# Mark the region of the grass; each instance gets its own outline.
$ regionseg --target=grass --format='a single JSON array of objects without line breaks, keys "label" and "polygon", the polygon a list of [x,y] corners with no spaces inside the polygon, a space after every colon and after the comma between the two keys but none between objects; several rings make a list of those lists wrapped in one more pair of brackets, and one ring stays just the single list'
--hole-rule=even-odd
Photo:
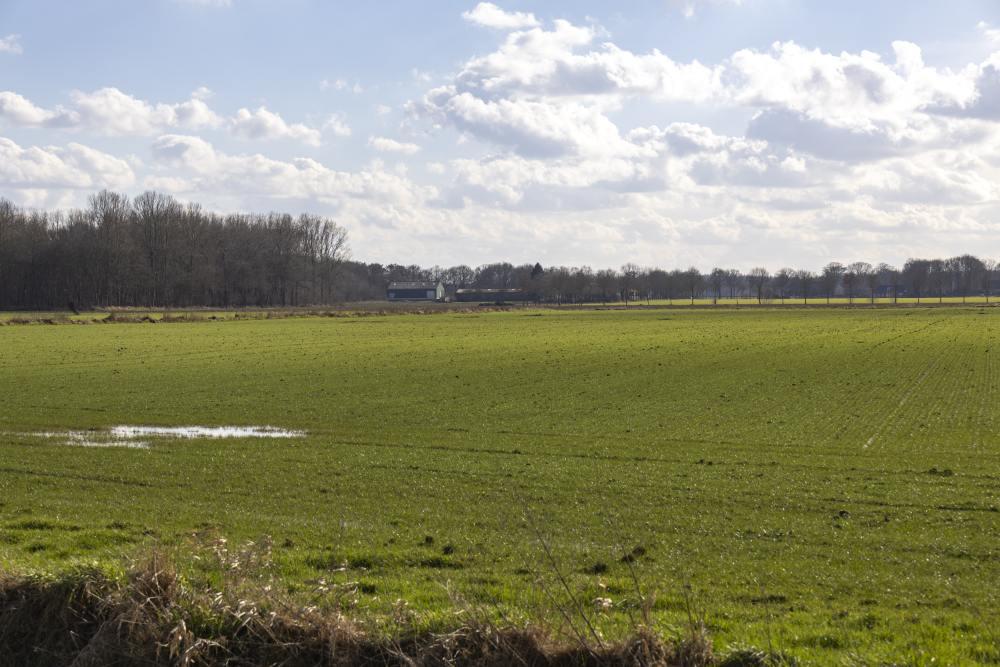
[{"label": "grass", "polygon": [[[181,322],[258,319],[278,319],[292,317],[326,317],[397,314],[423,314],[474,311],[480,312],[484,310],[481,304],[465,302],[406,302],[366,301],[347,303],[335,306],[312,306],[232,309],[204,308],[102,308],[75,313],[64,311],[0,311],[0,326],[14,324],[67,324]],[[709,307],[812,307],[847,306],[857,307],[884,306],[967,306],[1000,304],[1000,298],[979,295],[964,297],[877,297],[873,299],[865,296],[824,298],[815,296],[805,300],[799,298],[768,298],[759,303],[755,297],[724,297],[717,299],[703,297],[692,300],[686,298],[637,300],[628,302],[614,301],[579,304],[561,304],[549,303],[542,306],[518,303],[502,305],[503,309],[545,308],[558,310],[571,309],[681,308],[686,306]]]},{"label": "grass", "polygon": [[995,296],[987,297],[981,295],[964,297],[951,296],[945,297],[899,297],[895,299],[888,297],[877,297],[873,299],[866,295],[860,295],[852,298],[844,297],[833,297],[829,299],[824,297],[812,296],[805,300],[800,297],[792,297],[784,298],[770,297],[763,299],[759,304],[755,297],[747,296],[735,298],[725,297],[717,299],[701,297],[693,300],[686,298],[640,300],[629,303],[638,305],[679,307],[686,306],[720,306],[727,307],[736,306],[799,307],[804,305],[812,307],[845,306],[923,306],[927,307],[943,305],[984,305],[1000,303],[1000,298]]},{"label": "grass", "polygon": [[0,657],[0,665],[60,667],[64,665],[277,665],[292,667],[375,665],[410,667],[417,665],[504,665],[694,667],[782,664],[783,655],[739,648],[719,658],[701,626],[692,626],[687,635],[667,642],[644,628],[620,640],[561,643],[538,627],[500,627],[474,614],[447,632],[420,631],[400,615],[389,632],[359,625],[335,609],[291,604],[269,586],[261,586],[260,567],[240,566],[238,577],[227,564],[227,588],[221,591],[193,586],[176,572],[169,560],[157,553],[133,566],[124,578],[112,578],[97,570],[83,570],[51,581],[0,578]]},{"label": "grass", "polygon": [[0,311],[0,325],[37,324],[76,324],[167,323],[258,319],[280,319],[292,317],[334,317],[395,314],[422,314],[469,310],[481,310],[479,304],[470,304],[427,302],[398,302],[372,301],[368,302],[353,302],[333,306],[218,309],[214,308],[147,308],[141,307],[101,308],[73,313],[66,311]]},{"label": "grass", "polygon": [[[546,619],[555,626],[571,596],[605,637],[627,637],[647,604],[656,630],[669,634],[686,625],[693,604],[719,649],[754,645],[820,663],[1000,664],[1000,606],[994,582],[1000,579],[1000,477],[998,336],[1000,308],[954,307],[892,309],[718,309],[619,311],[538,310],[351,318],[304,318],[94,327],[1,327],[0,349],[0,570],[53,578],[79,567],[121,568],[122,556],[165,549],[190,580],[223,587],[218,570],[193,557],[207,544],[272,543],[273,575],[285,594],[306,603],[348,590],[340,599],[350,617],[392,619],[404,608],[415,628],[453,627],[456,598],[514,625]],[[32,431],[105,427],[119,424],[264,424],[309,431],[303,440],[156,441],[149,450],[77,448],[26,435]]]}]

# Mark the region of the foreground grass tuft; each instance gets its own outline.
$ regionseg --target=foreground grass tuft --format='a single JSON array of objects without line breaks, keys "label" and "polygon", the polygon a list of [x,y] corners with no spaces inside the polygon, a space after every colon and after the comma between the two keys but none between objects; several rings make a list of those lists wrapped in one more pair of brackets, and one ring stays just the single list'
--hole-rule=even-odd
[{"label": "foreground grass tuft", "polygon": [[626,638],[615,643],[562,636],[557,629],[528,626],[500,627],[474,612],[466,616],[474,619],[450,630],[433,632],[401,624],[388,634],[333,610],[297,604],[258,584],[252,573],[245,578],[230,572],[224,591],[193,584],[184,578],[166,557],[156,552],[119,576],[97,569],[82,569],[53,578],[0,574],[0,665],[97,667],[107,665],[323,665],[509,665],[652,666],[695,667],[792,664],[752,647],[741,647],[717,658],[706,627],[699,622],[681,636],[667,639],[640,625]]}]

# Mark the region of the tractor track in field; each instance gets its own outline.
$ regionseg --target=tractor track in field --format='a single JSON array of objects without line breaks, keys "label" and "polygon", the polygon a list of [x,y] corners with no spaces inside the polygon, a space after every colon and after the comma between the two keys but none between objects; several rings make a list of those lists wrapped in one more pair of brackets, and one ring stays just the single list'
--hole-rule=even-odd
[{"label": "tractor track in field", "polygon": [[931,375],[941,364],[944,355],[943,354],[936,357],[930,361],[925,369],[918,377],[915,381],[908,386],[900,400],[882,420],[868,439],[863,446],[863,450],[872,446],[887,427],[896,421],[898,415],[903,411],[910,399],[924,384]]},{"label": "tractor track in field", "polygon": [[[845,364],[836,371],[825,378],[825,383],[835,386],[848,386],[846,400],[837,403],[838,410],[829,410],[822,413],[813,431],[817,440],[833,443],[839,442],[853,429],[859,429],[863,422],[851,419],[849,415],[854,415],[859,419],[870,413],[873,396],[853,388],[850,381],[857,378],[856,366]],[[927,331],[934,325],[944,320],[935,320],[899,333],[895,333],[864,347],[862,353],[864,361],[860,367],[870,367],[876,353],[882,347],[904,339],[908,339]],[[884,394],[878,397],[879,401],[891,400]],[[904,394],[912,382],[899,389]],[[806,418],[815,420],[814,415]]]},{"label": "tractor track in field", "polygon": [[[786,413],[786,418],[807,420],[815,424],[811,431],[814,435],[807,444],[812,444],[818,441],[837,442],[854,426],[852,420],[843,418],[844,413],[862,415],[868,410],[867,404],[872,398],[850,388],[845,396],[848,400],[837,402],[838,410],[825,410],[817,415],[812,404],[799,404],[793,395],[789,403],[793,411]],[[886,325],[879,318],[874,324],[856,327],[846,330],[831,330],[827,328],[819,331],[811,331],[807,336],[798,336],[782,345],[770,345],[767,351],[779,359],[783,350],[806,346],[812,341],[814,345],[828,339],[848,338],[876,334]],[[867,359],[873,359],[880,348],[901,340],[910,339],[947,320],[938,318],[883,337],[866,345],[859,351]],[[831,366],[830,371],[822,376],[822,384],[837,387],[851,385],[851,380],[856,377],[856,370],[849,364]],[[737,389],[736,395],[727,395],[727,400],[752,400],[755,388],[748,375],[753,369],[745,368],[737,375],[731,375],[731,385]],[[820,345],[816,350],[822,350],[824,346]]]},{"label": "tractor track in field", "polygon": [[980,368],[982,377],[980,381],[974,389],[978,398],[978,406],[971,444],[972,449],[982,447],[986,434],[996,434],[993,415],[989,407],[995,404],[998,381],[998,376],[993,349],[993,329],[987,324],[986,331],[986,347]]},{"label": "tractor track in field", "polygon": [[[892,412],[873,434],[875,442],[883,439],[894,424],[909,425],[909,431],[904,434],[911,443],[918,443],[927,429],[950,431],[954,432],[963,426],[962,417],[967,416],[975,401],[963,400],[963,395],[976,380],[976,365],[974,361],[980,347],[978,336],[983,335],[980,330],[971,330],[972,337],[956,338],[940,341],[925,369],[900,397]],[[944,453],[936,445],[933,450],[939,454]],[[972,421],[978,428],[978,419]]]},{"label": "tractor track in field", "polygon": [[[935,346],[927,347],[930,357],[918,372],[905,381],[900,368],[892,369],[897,379],[893,392],[869,393],[859,390],[848,396],[849,400],[838,404],[838,416],[826,416],[816,430],[820,433],[831,433],[827,437],[837,442],[856,433],[864,451],[881,442],[895,425],[900,423],[905,415],[914,426],[908,436],[917,438],[930,422],[937,428],[961,428],[958,418],[963,412],[962,406],[979,405],[971,427],[978,432],[973,441],[979,441],[986,429],[983,421],[995,392],[995,386],[990,379],[993,373],[988,356],[982,369],[977,369],[980,341],[967,337],[942,340]],[[866,357],[877,349],[928,331],[945,320],[938,319],[907,331],[890,336],[869,347]],[[888,410],[872,429],[862,432],[873,401],[886,406]],[[972,402],[960,400],[963,395],[969,395],[969,384],[986,386]],[[837,375],[850,386],[851,372],[847,370]],[[992,339],[992,330],[987,327],[985,333],[987,347]],[[917,395],[934,396],[930,401],[914,401]],[[966,329],[965,333],[977,334],[975,329]],[[954,426],[947,424],[947,419],[953,420]],[[945,453],[939,448],[934,449],[940,454]]]},{"label": "tractor track in field", "polygon": [[889,337],[874,344],[871,348],[872,350],[892,342],[901,338],[905,338],[921,332],[932,327],[933,326],[945,322],[945,319],[938,319],[910,331],[903,332]]}]

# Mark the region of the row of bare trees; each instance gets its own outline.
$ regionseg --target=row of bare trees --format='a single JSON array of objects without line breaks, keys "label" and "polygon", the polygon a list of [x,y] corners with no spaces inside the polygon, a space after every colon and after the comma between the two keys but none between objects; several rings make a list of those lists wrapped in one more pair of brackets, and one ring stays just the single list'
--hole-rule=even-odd
[{"label": "row of bare trees", "polygon": [[996,262],[966,255],[943,259],[910,259],[900,269],[886,264],[830,263],[818,272],[785,268],[773,273],[759,267],[746,272],[716,267],[706,274],[695,268],[668,270],[627,264],[615,270],[499,262],[479,266],[425,267],[413,265],[361,263],[347,260],[347,232],[329,219],[310,215],[250,214],[217,215],[150,191],[131,200],[122,194],[105,191],[92,196],[86,209],[52,213],[24,210],[0,198],[0,309],[79,308],[93,306],[148,306],[152,307],[321,305],[339,302],[383,299],[390,281],[441,281],[449,288],[522,289],[534,300],[559,303],[626,301],[659,299],[738,298],[766,300],[898,297],[937,298],[991,294],[1000,286]]},{"label": "row of bare trees", "polygon": [[307,215],[297,217],[281,214],[255,215],[236,214],[223,216],[205,212],[198,205],[183,205],[170,197],[148,191],[132,200],[121,194],[105,191],[91,197],[88,208],[64,213],[25,211],[0,198],[0,308],[26,309],[100,306],[182,306],[289,305],[330,302],[339,297],[335,291],[337,270],[347,251],[345,230],[328,219]]},{"label": "row of bare trees", "polygon": [[749,271],[715,268],[705,275],[696,268],[668,270],[625,264],[619,270],[525,264],[493,263],[474,268],[464,265],[449,268],[347,263],[344,281],[347,291],[359,298],[381,298],[387,282],[394,280],[443,281],[448,288],[522,289],[538,301],[561,303],[697,299],[749,299],[754,301],[799,299],[829,301],[834,298],[863,299],[913,297],[920,299],[962,296],[989,295],[1000,288],[1000,276],[995,262],[964,255],[944,260],[910,259],[901,269],[885,264],[874,266],[861,261],[849,264],[830,263],[818,272],[785,268],[773,273],[764,268],[755,268]]},{"label": "row of bare trees", "polygon": [[[779,299],[820,297],[828,302],[836,296],[844,297],[852,302],[856,299],[874,300],[878,297],[896,300],[902,296],[919,299],[930,298],[984,296],[988,297],[997,289],[1000,278],[997,262],[967,254],[945,259],[909,259],[901,269],[885,263],[874,266],[866,262],[856,262],[845,265],[837,262],[831,262],[818,272],[785,268],[772,275],[764,268],[754,268],[744,279],[751,289],[751,296],[760,301],[766,298]],[[709,277],[714,297],[722,297],[723,283],[732,283],[731,272],[715,268]]]}]

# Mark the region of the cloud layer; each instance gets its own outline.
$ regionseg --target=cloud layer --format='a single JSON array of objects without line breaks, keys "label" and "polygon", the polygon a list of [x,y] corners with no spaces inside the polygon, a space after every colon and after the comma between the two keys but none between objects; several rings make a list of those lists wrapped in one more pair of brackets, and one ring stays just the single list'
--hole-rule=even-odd
[{"label": "cloud layer", "polygon": [[[375,111],[367,118],[351,115],[328,99],[293,121],[268,104],[217,105],[204,88],[179,101],[147,101],[114,87],[72,91],[58,103],[41,104],[14,90],[0,91],[0,127],[18,131],[18,141],[0,138],[0,193],[41,205],[80,200],[74,193],[100,187],[127,189],[155,188],[222,207],[297,206],[333,213],[350,228],[358,255],[389,262],[418,253],[427,264],[507,258],[614,265],[627,261],[710,265],[737,256],[753,262],[824,261],[847,252],[857,259],[883,259],[890,245],[899,257],[953,247],[955,251],[997,251],[1000,171],[1000,52],[957,68],[928,64],[919,45],[901,40],[878,46],[879,51],[829,52],[786,40],[761,49],[737,48],[713,62],[676,58],[661,50],[631,51],[595,23],[583,25],[481,2],[460,15],[470,28],[485,27],[489,45],[470,53],[449,72],[434,73],[402,105],[382,92],[338,79],[322,88],[355,91]],[[117,157],[105,143],[110,137],[134,142],[135,149]],[[997,42],[997,29],[984,22],[969,28],[987,43]],[[704,3],[675,2],[673,8],[697,17]],[[344,145],[351,145],[353,165],[336,167]]]},{"label": "cloud layer", "polygon": [[152,103],[133,96],[111,86],[90,92],[74,91],[70,94],[71,105],[45,109],[14,91],[0,91],[0,122],[15,127],[54,128],[84,131],[106,136],[131,136],[146,137],[174,129],[197,130],[225,128],[235,137],[251,140],[289,139],[311,146],[322,145],[324,130],[332,136],[349,136],[350,129],[342,117],[333,115],[321,129],[301,123],[290,123],[263,105],[254,110],[239,108],[232,117],[222,117],[211,109],[206,100],[212,92],[202,87],[195,91],[188,100],[177,103]]}]

